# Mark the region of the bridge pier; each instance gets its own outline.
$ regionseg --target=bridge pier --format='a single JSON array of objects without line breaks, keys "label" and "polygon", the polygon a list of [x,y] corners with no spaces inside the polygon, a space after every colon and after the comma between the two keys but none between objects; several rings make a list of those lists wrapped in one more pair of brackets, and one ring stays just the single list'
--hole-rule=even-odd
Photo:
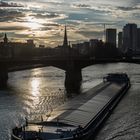
[{"label": "bridge pier", "polygon": [[68,94],[71,93],[79,93],[80,91],[81,84],[82,78],[82,76],[81,69],[71,69],[66,71],[65,80],[65,87]]},{"label": "bridge pier", "polygon": [[3,88],[7,86],[8,74],[7,66],[5,64],[1,64],[0,67],[0,88]]}]

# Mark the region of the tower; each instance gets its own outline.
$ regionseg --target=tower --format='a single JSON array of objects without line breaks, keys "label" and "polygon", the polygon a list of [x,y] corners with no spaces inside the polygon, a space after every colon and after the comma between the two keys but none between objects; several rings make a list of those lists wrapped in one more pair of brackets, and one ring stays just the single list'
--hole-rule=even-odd
[{"label": "tower", "polygon": [[64,47],[68,47],[68,45],[67,34],[67,30],[65,25],[64,37],[63,46]]},{"label": "tower", "polygon": [[7,44],[8,42],[7,34],[5,33],[4,39],[2,40],[4,40],[4,44]]},{"label": "tower", "polygon": [[116,29],[108,28],[110,29],[106,29],[106,42],[111,44],[115,46],[116,48]]},{"label": "tower", "polygon": [[140,52],[140,28],[138,28],[137,31],[137,40],[138,42],[137,47],[137,51]]},{"label": "tower", "polygon": [[105,38],[106,40],[105,36],[106,30],[106,26],[107,25],[103,24],[104,26],[104,30],[103,39],[105,43]]},{"label": "tower", "polygon": [[131,51],[131,53],[136,51],[137,45],[137,25],[135,24],[131,24],[133,23],[129,24],[131,23],[127,24],[126,24],[123,29],[123,48],[124,52],[127,52]]}]

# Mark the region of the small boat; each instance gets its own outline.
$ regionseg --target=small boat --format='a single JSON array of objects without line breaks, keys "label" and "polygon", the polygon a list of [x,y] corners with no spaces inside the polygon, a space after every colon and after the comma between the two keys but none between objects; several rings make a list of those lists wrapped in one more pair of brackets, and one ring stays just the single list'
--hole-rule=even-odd
[{"label": "small boat", "polygon": [[92,137],[96,135],[96,132],[99,127],[103,122],[111,113],[111,112],[123,96],[126,93],[130,86],[130,81],[126,73],[111,73],[109,74],[103,78],[103,83],[99,86],[100,88],[96,91],[91,90],[90,93],[83,95],[82,99],[80,96],[75,99],[63,105],[59,108],[54,110],[46,121],[42,118],[41,121],[37,122],[28,122],[26,119],[26,123],[24,126],[20,127],[16,127],[12,129],[12,133],[11,138],[13,140],[88,140],[92,135]]}]

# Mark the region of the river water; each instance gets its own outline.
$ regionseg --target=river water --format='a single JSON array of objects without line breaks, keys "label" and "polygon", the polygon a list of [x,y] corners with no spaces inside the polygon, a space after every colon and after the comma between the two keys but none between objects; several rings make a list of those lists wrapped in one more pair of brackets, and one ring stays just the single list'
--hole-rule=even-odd
[{"label": "river water", "polygon": [[[0,140],[9,140],[10,138],[11,128],[17,125],[25,123],[25,117],[33,118],[40,115],[49,113],[54,108],[72,99],[67,98],[67,94],[66,94],[64,86],[65,72],[62,70],[52,67],[46,67],[44,68],[37,68],[35,69],[16,72],[9,73],[8,88],[4,90],[0,90]],[[125,140],[140,139],[140,79],[140,65],[135,64],[121,63],[115,63],[117,64],[112,63],[112,64],[93,65],[82,70],[83,79],[81,89],[83,92],[91,88],[101,82],[104,75],[110,72],[124,72],[128,73],[129,77],[130,77],[132,86],[128,92],[124,97],[119,104],[115,109],[112,114],[109,118],[105,123],[103,127],[95,139],[98,140]]]}]

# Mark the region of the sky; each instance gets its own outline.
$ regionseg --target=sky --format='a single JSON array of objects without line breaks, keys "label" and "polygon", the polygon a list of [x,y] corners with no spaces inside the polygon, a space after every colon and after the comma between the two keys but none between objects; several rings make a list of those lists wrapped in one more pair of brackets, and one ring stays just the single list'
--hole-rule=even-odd
[{"label": "sky", "polygon": [[[63,40],[64,32],[64,26],[67,25],[67,29],[68,39],[71,43],[76,43],[86,41],[90,39],[103,39],[104,25],[105,24],[107,28],[116,28],[118,32],[122,30],[123,26],[128,23],[136,23],[140,28],[140,0],[11,0],[6,0],[2,1],[0,0],[0,40],[2,40],[4,33],[6,33],[10,41],[24,42],[28,39],[32,39],[35,41],[36,45],[43,44],[47,47],[55,47],[62,44]],[[4,4],[1,2],[5,2]]]}]

